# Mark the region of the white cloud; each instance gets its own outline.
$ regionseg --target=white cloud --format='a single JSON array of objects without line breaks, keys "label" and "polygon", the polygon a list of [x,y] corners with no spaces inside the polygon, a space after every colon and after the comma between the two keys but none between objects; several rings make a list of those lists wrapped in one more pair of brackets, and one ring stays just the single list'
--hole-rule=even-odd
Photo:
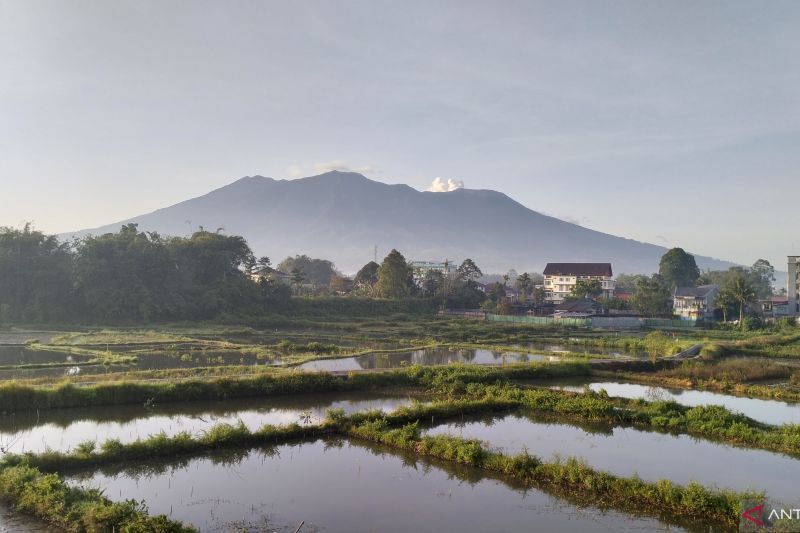
[{"label": "white cloud", "polygon": [[355,172],[363,174],[373,173],[376,172],[376,167],[369,165],[358,167],[354,167],[341,160],[333,160],[333,161],[321,163],[317,163],[313,165],[313,170],[318,173],[323,173],[332,171],[349,172]]},{"label": "white cloud", "polygon": [[425,190],[432,192],[449,192],[464,188],[464,182],[460,180],[455,180],[449,177],[446,182],[442,177],[436,177],[431,184],[431,186]]}]

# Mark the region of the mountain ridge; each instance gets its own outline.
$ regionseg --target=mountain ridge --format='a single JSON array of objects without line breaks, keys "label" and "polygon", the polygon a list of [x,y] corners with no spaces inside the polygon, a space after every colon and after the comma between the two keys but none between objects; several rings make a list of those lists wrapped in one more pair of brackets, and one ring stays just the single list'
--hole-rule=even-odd
[{"label": "mountain ridge", "polygon": [[[612,262],[615,273],[648,273],[657,271],[658,261],[667,248],[586,228],[530,209],[502,192],[486,189],[459,189],[448,192],[419,191],[405,184],[384,184],[357,173],[333,171],[292,181],[256,175],[243,177],[200,196],[115,223],[64,234],[69,237],[117,231],[122,224],[138,222],[140,229],[171,235],[186,235],[193,227],[225,228],[226,233],[244,235],[257,255],[268,255],[276,262],[289,255],[303,254],[330,259],[344,272],[354,272],[372,258],[374,245],[380,248],[379,260],[392,248],[398,249],[410,260],[461,260],[470,256],[485,272],[503,272],[511,268],[521,271],[541,271],[547,262]],[[697,255],[700,268],[727,268],[734,263]]]}]

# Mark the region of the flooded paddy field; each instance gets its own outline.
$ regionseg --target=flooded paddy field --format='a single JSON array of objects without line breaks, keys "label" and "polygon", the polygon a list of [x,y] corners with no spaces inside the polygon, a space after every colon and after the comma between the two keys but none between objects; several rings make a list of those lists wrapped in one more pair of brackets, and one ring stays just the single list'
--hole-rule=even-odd
[{"label": "flooded paddy field", "polygon": [[16,366],[23,365],[36,365],[76,363],[88,361],[91,356],[73,354],[69,352],[48,351],[32,349],[28,347],[20,345],[10,346],[4,346],[0,345],[0,367]]},{"label": "flooded paddy field", "polygon": [[294,423],[320,423],[328,409],[342,409],[347,414],[376,409],[389,413],[414,401],[410,395],[361,392],[339,392],[208,402],[169,403],[155,406],[130,405],[87,408],[74,408],[22,413],[0,416],[0,448],[9,453],[42,452],[46,450],[71,451],[80,443],[91,441],[99,444],[113,438],[127,443],[163,432],[169,436],[185,431],[197,435],[220,423],[236,424],[241,422],[254,431],[266,424],[275,425],[286,425]]},{"label": "flooded paddy field", "polygon": [[549,354],[534,354],[483,349],[466,349],[437,348],[395,353],[376,353],[353,357],[313,360],[296,367],[302,370],[317,371],[342,371],[393,368],[400,368],[416,364],[424,366],[444,365],[452,363],[460,363],[482,365],[498,365],[528,362],[556,362],[564,360],[561,356]]},{"label": "flooded paddy field", "polygon": [[762,450],[740,448],[687,436],[644,431],[626,427],[612,427],[601,424],[580,426],[537,418],[532,415],[510,414],[510,415],[447,423],[430,428],[427,433],[432,435],[449,434],[465,438],[480,440],[505,453],[514,454],[526,451],[543,459],[575,457],[585,459],[590,466],[624,476],[638,475],[645,480],[669,479],[680,484],[696,481],[704,485],[737,490],[766,490],[768,496],[784,502],[794,502],[799,494],[797,481],[800,477],[800,459]]},{"label": "flooded paddy field", "polygon": [[109,468],[72,477],[71,483],[86,487],[101,488],[110,499],[134,498],[146,502],[151,514],[162,513],[195,526],[204,532],[238,531],[294,531],[304,521],[303,531],[359,532],[364,531],[400,532],[415,531],[518,531],[601,532],[666,530],[668,525],[657,520],[574,504],[507,479],[488,477],[478,470],[441,463],[425,461],[378,447],[336,439],[292,444],[175,462],[148,463],[119,470]]},{"label": "flooded paddy field", "polygon": [[593,391],[605,390],[610,396],[634,399],[639,398],[650,401],[660,400],[671,401],[691,407],[703,405],[721,405],[732,411],[739,412],[755,420],[768,424],[800,424],[800,404],[737,396],[715,392],[687,389],[669,388],[626,382],[577,378],[566,380],[540,382],[541,385],[563,390],[581,392],[587,387]]}]

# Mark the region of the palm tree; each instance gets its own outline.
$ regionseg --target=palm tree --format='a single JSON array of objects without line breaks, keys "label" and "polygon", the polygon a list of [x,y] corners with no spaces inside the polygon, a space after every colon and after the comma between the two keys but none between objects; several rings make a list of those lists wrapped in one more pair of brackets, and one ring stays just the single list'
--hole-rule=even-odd
[{"label": "palm tree", "polygon": [[739,305],[739,321],[740,327],[744,327],[743,319],[744,317],[744,310],[747,305],[748,304],[755,300],[756,294],[752,285],[744,276],[740,275],[732,279],[726,288],[730,295]]}]

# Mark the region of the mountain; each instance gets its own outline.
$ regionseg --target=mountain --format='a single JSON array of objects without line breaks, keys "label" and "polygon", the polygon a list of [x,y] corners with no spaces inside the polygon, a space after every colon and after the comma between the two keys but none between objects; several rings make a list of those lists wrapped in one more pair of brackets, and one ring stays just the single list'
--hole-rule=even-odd
[{"label": "mountain", "polygon": [[[547,262],[611,262],[615,273],[651,273],[657,271],[659,260],[666,248],[594,231],[529,209],[502,193],[490,190],[460,189],[446,193],[420,192],[406,185],[390,185],[370,180],[358,173],[333,172],[297,180],[277,180],[259,176],[243,178],[205,195],[137,217],[98,228],[69,233],[67,237],[118,231],[122,224],[136,222],[140,229],[172,235],[186,235],[191,228],[224,229],[225,233],[244,235],[257,255],[268,255],[276,263],[289,255],[302,254],[332,260],[341,271],[353,273],[373,258],[373,247],[377,245],[379,262],[393,247],[402,252],[408,260],[462,260],[469,256],[486,272],[524,271],[541,272]],[[732,263],[696,255],[699,268],[727,269]]]}]

